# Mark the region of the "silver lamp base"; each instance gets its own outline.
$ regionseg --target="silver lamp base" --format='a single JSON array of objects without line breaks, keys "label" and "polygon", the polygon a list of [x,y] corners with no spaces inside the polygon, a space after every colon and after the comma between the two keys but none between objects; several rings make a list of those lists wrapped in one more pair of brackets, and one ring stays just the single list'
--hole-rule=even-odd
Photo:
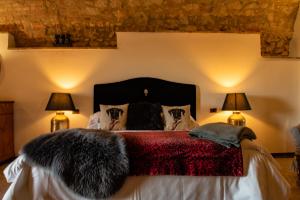
[{"label": "silver lamp base", "polygon": [[68,117],[64,115],[64,112],[56,112],[56,114],[51,120],[51,132],[52,132],[62,129],[68,129],[69,127],[69,121]]},{"label": "silver lamp base", "polygon": [[233,125],[236,126],[245,126],[246,124],[246,120],[244,116],[242,115],[241,114],[239,111],[234,111],[232,115],[230,115],[228,119],[228,123]]}]

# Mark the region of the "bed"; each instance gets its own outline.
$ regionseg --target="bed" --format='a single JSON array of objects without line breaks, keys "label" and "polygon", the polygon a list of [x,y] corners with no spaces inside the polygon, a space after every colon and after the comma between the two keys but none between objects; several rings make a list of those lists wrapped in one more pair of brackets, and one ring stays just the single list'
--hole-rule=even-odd
[{"label": "bed", "polygon": [[[177,200],[186,199],[190,200],[197,199],[251,199],[255,200],[264,199],[288,199],[290,191],[290,186],[280,173],[276,162],[269,153],[259,146],[248,140],[243,140],[241,143],[243,164],[243,176],[221,176],[217,175],[203,176],[169,175],[163,175],[149,176],[151,175],[128,176],[125,182],[119,191],[107,199],[126,199],[131,200],[142,199],[151,200],[168,199]],[[145,101],[154,103],[158,102],[163,105],[172,106],[177,106],[190,105],[190,113],[192,117],[196,118],[196,85],[178,83],[152,78],[144,77],[146,78],[136,78],[120,82],[104,84],[96,84],[94,87],[94,112],[99,112],[99,104],[119,105],[126,103],[143,102]],[[69,189],[49,171],[37,166],[31,166],[23,155],[21,155],[5,169],[4,173],[7,179],[11,184],[3,199],[85,199],[74,193]],[[145,134],[149,130],[143,130]]]}]

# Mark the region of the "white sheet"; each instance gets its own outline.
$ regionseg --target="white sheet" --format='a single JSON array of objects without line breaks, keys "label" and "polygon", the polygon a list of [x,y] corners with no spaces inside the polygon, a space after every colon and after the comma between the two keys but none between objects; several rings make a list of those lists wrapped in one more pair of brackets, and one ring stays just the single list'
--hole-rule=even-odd
[{"label": "white sheet", "polygon": [[[262,148],[247,140],[242,141],[245,176],[243,177],[205,176],[198,177],[188,176],[129,176],[119,192],[114,195],[111,199],[134,200],[205,200],[216,200],[220,199],[237,200],[287,200],[290,192],[290,186],[280,173],[276,161],[265,151]],[[37,167],[32,167],[27,164],[23,155],[21,155],[3,171],[8,182],[12,182],[3,199],[4,200],[41,200],[45,199],[62,200],[71,200],[84,199],[68,190],[61,182],[56,180],[49,172]]]}]

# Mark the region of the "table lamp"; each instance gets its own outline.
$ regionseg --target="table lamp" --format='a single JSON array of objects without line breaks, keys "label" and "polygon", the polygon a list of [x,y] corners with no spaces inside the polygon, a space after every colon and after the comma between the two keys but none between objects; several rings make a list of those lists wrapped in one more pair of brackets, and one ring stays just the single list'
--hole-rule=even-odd
[{"label": "table lamp", "polygon": [[60,129],[68,129],[69,127],[69,120],[67,116],[65,116],[63,111],[74,111],[75,109],[75,107],[70,93],[51,93],[48,103],[45,110],[48,111],[56,111],[56,115],[51,119],[51,132],[53,132]]},{"label": "table lamp", "polygon": [[244,116],[239,112],[242,110],[252,110],[248,101],[245,93],[227,93],[225,99],[222,109],[222,110],[226,110],[233,111],[233,114],[229,116],[228,121],[229,124],[240,126],[245,126],[246,122],[246,120]]}]

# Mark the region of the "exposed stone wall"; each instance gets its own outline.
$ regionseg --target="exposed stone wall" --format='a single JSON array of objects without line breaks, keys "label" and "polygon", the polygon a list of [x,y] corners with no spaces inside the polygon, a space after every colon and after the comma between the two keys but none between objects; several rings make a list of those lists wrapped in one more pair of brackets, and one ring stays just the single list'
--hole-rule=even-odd
[{"label": "exposed stone wall", "polygon": [[273,56],[288,56],[289,42],[293,34],[293,27],[298,9],[299,0],[0,0],[0,31],[8,31],[15,36],[17,47],[48,47],[53,46],[54,34],[71,33],[74,47],[113,48],[117,46],[117,41],[115,31],[121,31],[164,32],[168,31],[185,32],[227,32],[248,33],[261,32],[262,55]]}]

